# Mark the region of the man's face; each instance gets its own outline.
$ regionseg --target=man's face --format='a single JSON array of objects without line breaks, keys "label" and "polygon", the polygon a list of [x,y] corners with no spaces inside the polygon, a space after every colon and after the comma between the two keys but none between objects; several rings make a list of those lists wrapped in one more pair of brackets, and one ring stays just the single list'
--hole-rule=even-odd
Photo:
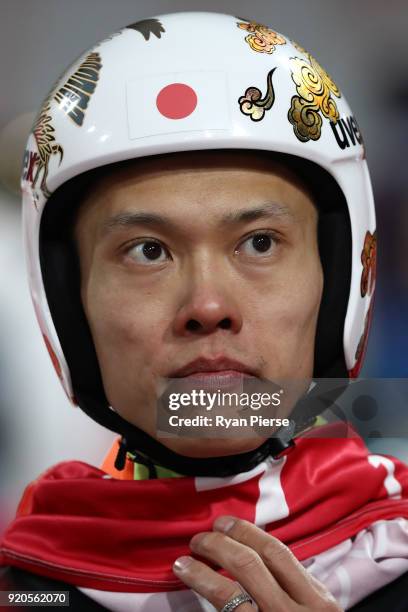
[{"label": "man's face", "polygon": [[[79,212],[76,229],[81,269],[81,296],[95,345],[107,398],[113,408],[124,418],[156,438],[156,391],[167,378],[194,376],[194,369],[209,371],[198,374],[218,386],[245,374],[268,379],[304,379],[312,376],[315,332],[323,285],[323,277],[317,242],[317,212],[308,192],[289,171],[262,155],[248,152],[199,152],[144,159],[110,171],[91,191]],[[223,455],[247,451],[261,444],[260,438],[222,440],[166,438],[159,441],[177,452],[191,456]]]}]

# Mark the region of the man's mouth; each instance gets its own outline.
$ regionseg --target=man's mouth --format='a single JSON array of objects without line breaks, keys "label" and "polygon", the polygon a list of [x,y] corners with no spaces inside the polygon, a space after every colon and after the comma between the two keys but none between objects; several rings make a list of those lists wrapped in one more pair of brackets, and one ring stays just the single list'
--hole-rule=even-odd
[{"label": "man's mouth", "polygon": [[217,358],[212,359],[201,357],[197,358],[171,373],[169,377],[172,378],[176,378],[192,376],[220,375],[226,373],[229,375],[242,375],[254,377],[258,375],[255,369],[236,360],[221,356]]},{"label": "man's mouth", "polygon": [[170,374],[169,378],[181,378],[190,383],[194,383],[202,387],[220,388],[235,386],[241,383],[247,378],[257,378],[257,372],[252,368],[241,362],[222,356],[215,359],[200,357],[188,363]]}]

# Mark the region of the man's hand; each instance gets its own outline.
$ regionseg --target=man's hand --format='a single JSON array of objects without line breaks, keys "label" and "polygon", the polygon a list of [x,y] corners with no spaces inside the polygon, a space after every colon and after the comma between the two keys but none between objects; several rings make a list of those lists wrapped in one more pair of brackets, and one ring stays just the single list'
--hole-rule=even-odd
[{"label": "man's hand", "polygon": [[[290,550],[283,543],[247,521],[227,516],[221,516],[215,521],[212,532],[197,533],[191,540],[190,547],[193,552],[223,568],[247,591],[261,612],[341,612],[341,608],[327,589],[300,564]],[[229,600],[242,593],[237,583],[221,575],[202,562],[190,557],[181,557],[175,561],[173,569],[175,573],[185,584],[208,600],[217,610],[221,610]],[[254,608],[250,603],[242,603],[236,608],[240,612],[252,612]]]}]

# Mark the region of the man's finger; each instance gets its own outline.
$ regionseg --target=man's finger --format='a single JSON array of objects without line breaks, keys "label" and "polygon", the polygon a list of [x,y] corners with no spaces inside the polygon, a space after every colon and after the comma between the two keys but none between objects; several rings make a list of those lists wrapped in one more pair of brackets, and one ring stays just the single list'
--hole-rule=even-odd
[{"label": "man's finger", "polygon": [[237,580],[253,598],[261,610],[269,610],[273,604],[273,612],[290,612],[295,604],[294,600],[284,591],[264,563],[259,555],[251,548],[230,538],[223,534],[215,532],[203,532],[194,536],[190,542],[190,547],[194,552],[227,570],[229,574]]},{"label": "man's finger", "polygon": [[322,597],[326,596],[328,601],[335,601],[325,586],[320,583],[317,589],[317,580],[312,577],[296,558],[287,546],[280,541],[248,521],[231,517],[218,517],[214,524],[214,530],[223,532],[230,538],[256,551],[284,591],[295,601],[300,604],[313,606],[321,603]]},{"label": "man's finger", "polygon": [[[190,557],[181,557],[173,564],[173,571],[186,585],[201,595],[206,599],[218,610],[222,610],[225,605],[233,598],[243,594],[238,584],[216,572],[203,563]],[[254,612],[254,608],[250,602],[241,603],[237,608],[237,612]]]}]

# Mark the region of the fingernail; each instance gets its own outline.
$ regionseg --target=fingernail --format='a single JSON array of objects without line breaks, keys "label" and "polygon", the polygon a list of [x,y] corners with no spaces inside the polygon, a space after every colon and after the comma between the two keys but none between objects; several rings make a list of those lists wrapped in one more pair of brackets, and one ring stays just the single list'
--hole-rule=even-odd
[{"label": "fingernail", "polygon": [[226,533],[231,530],[235,523],[236,523],[236,519],[234,517],[228,516],[221,516],[216,519],[213,525],[213,529],[217,531],[220,531]]},{"label": "fingernail", "polygon": [[175,571],[182,571],[186,569],[193,562],[193,558],[189,556],[181,556],[174,562],[173,567]]},{"label": "fingernail", "polygon": [[191,539],[189,544],[190,546],[193,550],[199,546],[202,541],[202,540],[206,538],[208,534],[207,532],[200,532],[202,533],[195,534]]}]

